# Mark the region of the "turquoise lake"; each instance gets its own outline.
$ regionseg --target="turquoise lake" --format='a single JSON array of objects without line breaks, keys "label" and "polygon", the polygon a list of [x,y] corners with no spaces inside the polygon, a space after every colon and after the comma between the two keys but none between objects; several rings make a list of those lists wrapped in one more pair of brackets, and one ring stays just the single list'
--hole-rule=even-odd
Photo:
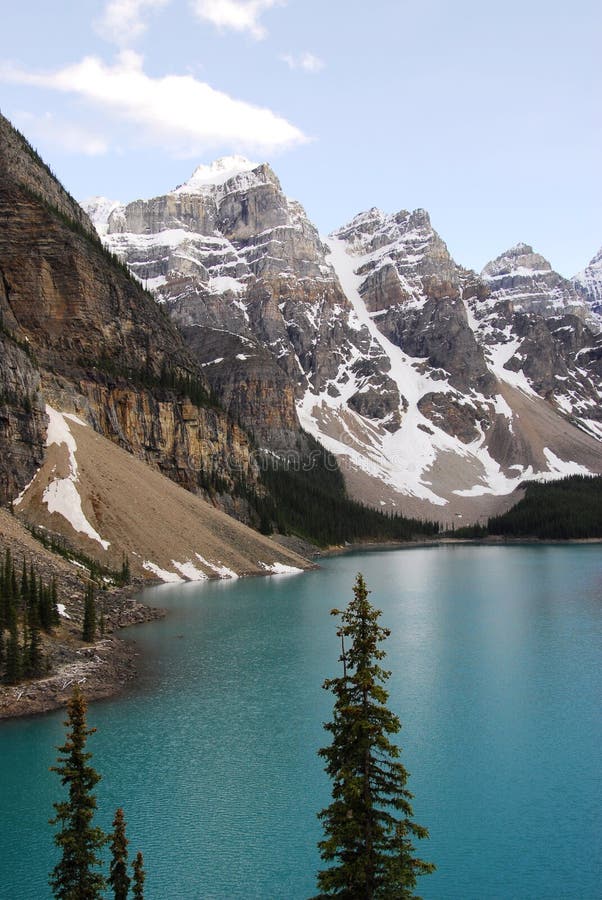
[{"label": "turquoise lake", "polygon": [[[419,891],[424,900],[596,900],[602,881],[601,835],[602,553],[601,545],[487,547],[461,545],[344,555],[324,560],[319,570],[306,574],[148,589],[143,599],[170,610],[167,620],[130,629],[126,634],[142,650],[140,678],[126,696],[90,706],[88,720],[99,731],[88,740],[95,768],[101,773],[98,822],[108,830],[116,806],[124,806],[132,852],[143,850],[147,871],[146,900],[306,900],[314,894],[321,829],[315,814],[329,802],[329,785],[316,750],[328,741],[321,724],[330,718],[333,697],[321,689],[323,679],[338,673],[339,647],[330,608],[348,603],[356,573],[361,570],[392,635],[386,642],[389,704],[404,723],[399,739],[414,801],[415,820],[430,829],[430,840],[418,842],[419,855],[437,864],[437,873],[421,880]],[[46,878],[56,859],[49,819],[62,792],[57,775],[48,771],[64,738],[63,713],[0,725],[0,897],[4,900],[44,900],[50,896]]]}]

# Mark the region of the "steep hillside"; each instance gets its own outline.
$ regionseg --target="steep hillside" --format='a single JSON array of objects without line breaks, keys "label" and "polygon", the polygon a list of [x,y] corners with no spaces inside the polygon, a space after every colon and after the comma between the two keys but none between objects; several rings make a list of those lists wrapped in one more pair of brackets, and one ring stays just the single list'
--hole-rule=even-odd
[{"label": "steep hillside", "polygon": [[104,435],[193,491],[222,491],[229,504],[239,481],[257,486],[258,474],[247,435],[211,400],[209,384],[169,318],[114,257],[104,249],[90,222],[6,119],[0,117],[0,339],[5,350],[0,361],[3,389],[0,411],[0,502],[6,503],[26,484],[40,463],[44,436],[44,402],[78,413]]},{"label": "steep hillside", "polygon": [[242,574],[260,574],[306,568],[308,562],[247,527],[176,484],[100,435],[73,414],[62,414],[47,406],[49,422],[46,459],[32,482],[14,504],[16,513],[31,524],[41,526],[46,534],[63,536],[69,545],[87,556],[97,558],[108,570],[119,571],[125,554],[133,576],[159,579],[167,582],[196,581],[211,577],[236,577]]}]

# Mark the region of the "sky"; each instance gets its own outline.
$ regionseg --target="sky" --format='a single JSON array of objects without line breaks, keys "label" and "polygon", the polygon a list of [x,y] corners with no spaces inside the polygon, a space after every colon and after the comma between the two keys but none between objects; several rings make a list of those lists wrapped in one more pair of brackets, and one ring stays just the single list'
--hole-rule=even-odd
[{"label": "sky", "polygon": [[387,212],[424,207],[458,263],[479,271],[485,263],[520,241],[530,244],[568,278],[583,268],[602,245],[602,4],[597,0],[491,0],[414,0],[112,0],[30,0],[3,5],[0,68],[0,110],[22,131],[77,200],[100,194],[123,202],[160,195],[186,180],[197,165],[231,153],[270,163],[288,196],[299,200],[324,236],[359,213],[374,206]]}]

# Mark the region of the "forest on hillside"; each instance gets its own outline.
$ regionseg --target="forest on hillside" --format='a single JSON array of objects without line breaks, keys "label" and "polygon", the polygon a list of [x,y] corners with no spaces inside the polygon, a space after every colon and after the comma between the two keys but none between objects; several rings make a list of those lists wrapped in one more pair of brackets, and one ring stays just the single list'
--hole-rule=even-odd
[{"label": "forest on hillside", "polygon": [[407,518],[398,513],[384,513],[347,497],[342,473],[334,457],[312,438],[306,435],[312,449],[305,457],[292,462],[271,458],[262,468],[262,480],[269,493],[265,498],[256,498],[255,505],[261,517],[262,530],[268,532],[275,530],[283,534],[294,534],[323,546],[366,541],[406,541],[418,537],[432,537],[439,533],[439,523]]},{"label": "forest on hillside", "polygon": [[597,538],[602,537],[602,476],[571,475],[558,481],[544,483],[530,482],[526,485],[525,497],[506,513],[489,519],[486,534],[510,537],[535,537],[541,539],[559,540]]}]

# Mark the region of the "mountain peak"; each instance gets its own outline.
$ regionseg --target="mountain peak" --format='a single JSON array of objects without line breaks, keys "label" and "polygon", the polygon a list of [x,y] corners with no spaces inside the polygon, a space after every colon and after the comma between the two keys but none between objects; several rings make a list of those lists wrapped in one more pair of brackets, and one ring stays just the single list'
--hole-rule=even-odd
[{"label": "mountain peak", "polygon": [[511,275],[521,275],[525,276],[551,272],[552,268],[550,263],[541,255],[535,252],[530,245],[520,242],[504,252],[485,266],[481,274],[486,279],[496,278]]},{"label": "mountain peak", "polygon": [[240,155],[232,155],[219,158],[210,164],[200,164],[194,171],[189,180],[174,189],[173,193],[195,193],[223,185],[232,178],[242,174],[250,172],[257,168],[260,164],[253,162]]},{"label": "mountain peak", "polygon": [[530,255],[534,254],[533,247],[523,242],[519,242],[508,250],[506,252],[504,255],[510,257],[517,257],[525,255]]}]

